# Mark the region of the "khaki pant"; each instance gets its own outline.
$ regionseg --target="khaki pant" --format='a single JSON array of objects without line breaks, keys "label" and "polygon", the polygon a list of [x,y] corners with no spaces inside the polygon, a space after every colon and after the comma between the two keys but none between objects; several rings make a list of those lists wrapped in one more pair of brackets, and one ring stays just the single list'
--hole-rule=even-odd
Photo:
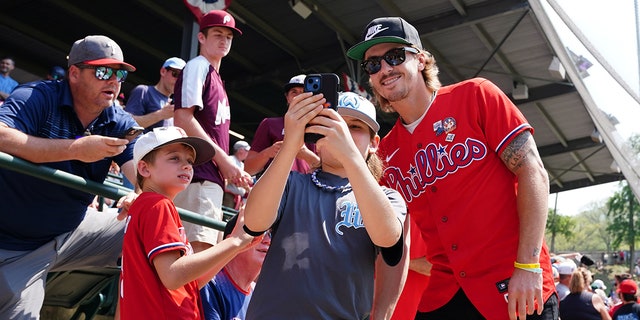
[{"label": "khaki pant", "polygon": [[61,235],[42,246],[32,251],[13,251],[0,249],[0,319],[35,319],[39,317],[45,294],[45,285],[48,272],[91,268],[96,267],[118,267],[118,260],[121,254],[125,223],[116,219],[118,213],[114,210],[99,212],[93,209],[88,209],[85,218],[75,230]]},{"label": "khaki pant", "polygon": [[[201,182],[191,183],[185,190],[181,192],[175,197],[174,202],[177,207],[188,210],[219,221],[222,221],[223,216],[222,209],[223,189],[218,184],[207,181]],[[214,245],[222,239],[222,232],[215,229],[188,222],[183,222],[188,241],[191,242],[195,241],[208,243]]]}]

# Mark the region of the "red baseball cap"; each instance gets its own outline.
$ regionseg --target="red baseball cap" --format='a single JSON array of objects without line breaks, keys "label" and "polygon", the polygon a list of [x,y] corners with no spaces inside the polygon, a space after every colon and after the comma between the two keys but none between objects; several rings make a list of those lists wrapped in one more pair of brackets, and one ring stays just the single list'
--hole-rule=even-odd
[{"label": "red baseball cap", "polygon": [[624,294],[633,294],[635,295],[637,293],[638,289],[637,283],[632,279],[625,279],[618,285],[618,289],[617,291]]},{"label": "red baseball cap", "polygon": [[242,35],[242,31],[236,28],[235,20],[232,15],[225,11],[221,10],[212,10],[203,16],[200,20],[200,32],[207,28],[216,26],[229,28],[238,35]]}]

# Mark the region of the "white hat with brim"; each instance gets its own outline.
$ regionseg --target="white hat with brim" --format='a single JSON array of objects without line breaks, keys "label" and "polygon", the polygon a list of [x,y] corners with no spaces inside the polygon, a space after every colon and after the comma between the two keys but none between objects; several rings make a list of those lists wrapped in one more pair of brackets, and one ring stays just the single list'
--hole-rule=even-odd
[{"label": "white hat with brim", "polygon": [[376,120],[376,113],[375,106],[365,98],[353,92],[340,92],[338,100],[337,112],[342,115],[350,116],[359,119],[368,125],[376,134],[380,128],[380,126]]},{"label": "white hat with brim", "polygon": [[212,144],[205,140],[197,137],[188,137],[182,128],[171,126],[169,127],[164,127],[154,128],[154,130],[143,135],[137,140],[134,146],[134,161],[136,165],[143,158],[152,151],[167,145],[175,143],[182,143],[187,145],[194,149],[195,155],[194,166],[211,160],[215,154],[215,150]]}]

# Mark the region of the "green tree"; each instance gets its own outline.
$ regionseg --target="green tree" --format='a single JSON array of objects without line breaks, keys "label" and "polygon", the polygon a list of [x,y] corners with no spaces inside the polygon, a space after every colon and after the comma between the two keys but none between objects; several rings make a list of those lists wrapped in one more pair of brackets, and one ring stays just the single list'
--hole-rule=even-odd
[{"label": "green tree", "polygon": [[583,250],[592,250],[609,252],[612,250],[613,236],[607,229],[609,221],[607,215],[607,205],[605,200],[598,202],[592,202],[589,209],[581,213],[579,217],[580,219],[584,219],[585,222],[584,229],[580,232],[591,236],[586,239],[587,245]]},{"label": "green tree", "polygon": [[554,209],[549,209],[548,217],[546,224],[546,232],[550,238],[550,252],[556,252],[555,244],[557,236],[563,236],[567,240],[571,240],[574,235],[573,230],[575,226],[575,221],[570,217],[557,214]]},{"label": "green tree", "polygon": [[623,243],[629,245],[630,257],[628,260],[630,271],[631,272],[635,260],[634,255],[638,231],[638,226],[637,222],[639,218],[638,201],[628,184],[622,181],[620,190],[616,191],[612,197],[607,202],[609,222],[607,229],[613,236],[613,240],[612,247],[617,248]]}]

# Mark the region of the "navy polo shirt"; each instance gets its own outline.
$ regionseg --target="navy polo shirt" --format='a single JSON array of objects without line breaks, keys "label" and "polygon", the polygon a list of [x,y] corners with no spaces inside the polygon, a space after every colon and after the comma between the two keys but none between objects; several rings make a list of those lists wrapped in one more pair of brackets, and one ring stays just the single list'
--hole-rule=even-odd
[{"label": "navy polo shirt", "polygon": [[[33,250],[61,234],[75,229],[84,218],[87,208],[94,196],[88,193],[65,187],[7,169],[0,168],[0,243],[0,248],[8,250]],[[105,109],[87,128],[83,127],[73,108],[73,102],[68,81],[40,81],[18,86],[0,108],[0,122],[34,137],[54,139],[76,139],[86,134],[114,137],[122,135],[129,127],[137,125],[131,116],[121,108],[114,105]],[[46,163],[42,165],[70,173],[101,184],[107,176],[112,160],[120,166],[133,158],[133,148],[135,140],[128,144],[124,152],[117,156],[90,163],[74,160]]]}]

